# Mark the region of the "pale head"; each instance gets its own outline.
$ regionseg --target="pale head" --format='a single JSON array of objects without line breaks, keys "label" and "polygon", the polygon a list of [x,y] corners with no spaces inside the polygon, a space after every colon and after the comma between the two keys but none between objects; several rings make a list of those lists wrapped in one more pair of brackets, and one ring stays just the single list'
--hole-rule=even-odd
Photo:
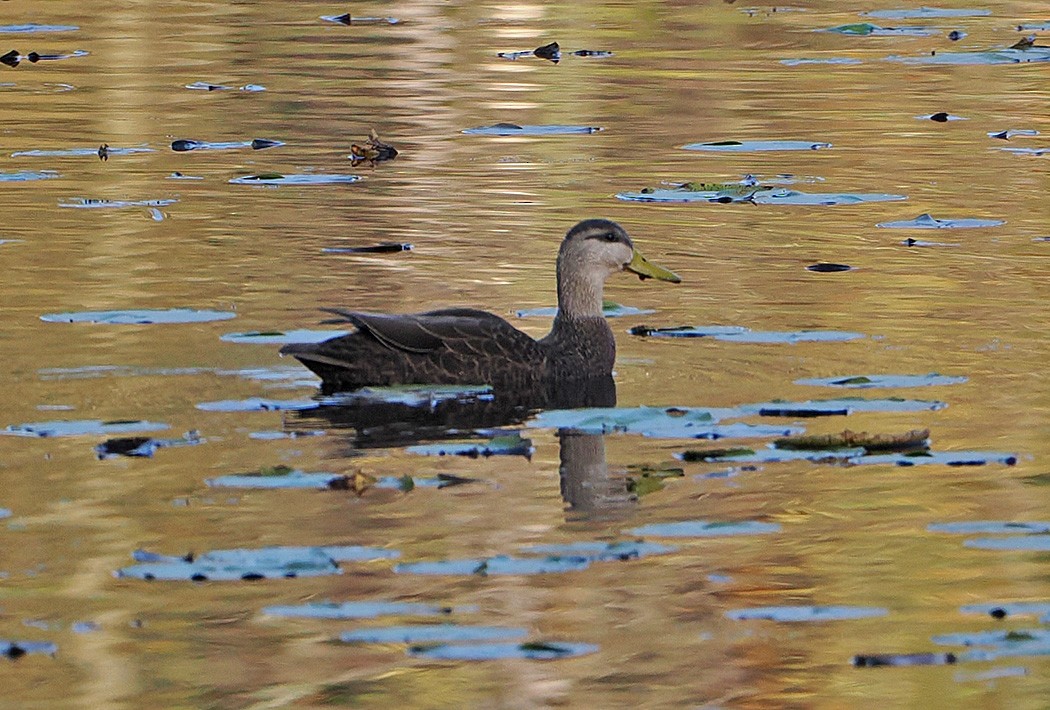
[{"label": "pale head", "polygon": [[559,307],[561,313],[569,317],[602,317],[602,291],[606,278],[620,271],[629,270],[643,279],[650,277],[677,283],[681,280],[671,272],[648,262],[635,248],[627,232],[617,223],[604,219],[589,219],[579,223],[569,230],[560,247],[557,264]]}]

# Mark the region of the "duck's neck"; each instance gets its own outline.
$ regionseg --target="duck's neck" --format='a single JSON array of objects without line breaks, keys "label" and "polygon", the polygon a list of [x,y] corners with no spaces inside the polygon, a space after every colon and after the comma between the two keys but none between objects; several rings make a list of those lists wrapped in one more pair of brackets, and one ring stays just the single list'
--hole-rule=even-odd
[{"label": "duck's neck", "polygon": [[586,318],[603,318],[603,299],[604,275],[594,270],[579,268],[581,266],[559,258],[557,266],[557,279],[559,318],[579,319]]}]

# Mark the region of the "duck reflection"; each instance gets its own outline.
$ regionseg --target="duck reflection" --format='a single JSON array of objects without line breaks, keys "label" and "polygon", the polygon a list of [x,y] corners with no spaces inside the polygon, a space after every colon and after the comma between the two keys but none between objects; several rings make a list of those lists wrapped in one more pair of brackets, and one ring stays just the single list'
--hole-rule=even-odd
[{"label": "duck reflection", "polygon": [[[490,397],[442,400],[426,408],[399,403],[349,400],[347,404],[335,404],[301,412],[285,426],[292,430],[324,428],[346,432],[344,456],[354,456],[367,449],[401,447],[420,443],[477,436],[479,431],[520,425],[542,410],[616,406],[616,387],[612,376],[596,378],[548,383],[529,389],[497,390]],[[563,428],[557,432],[560,448],[560,481],[568,517],[573,520],[602,519],[627,515],[636,501],[622,472],[610,472],[606,461],[604,436]]]}]

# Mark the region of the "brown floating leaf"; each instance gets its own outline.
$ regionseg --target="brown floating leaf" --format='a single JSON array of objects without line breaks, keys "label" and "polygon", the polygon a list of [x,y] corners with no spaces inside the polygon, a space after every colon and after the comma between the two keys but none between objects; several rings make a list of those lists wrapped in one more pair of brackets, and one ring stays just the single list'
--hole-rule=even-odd
[{"label": "brown floating leaf", "polygon": [[352,143],[350,157],[353,165],[355,166],[364,161],[368,161],[373,166],[378,162],[393,159],[398,155],[398,151],[392,146],[380,140],[375,130],[371,129],[367,142],[361,145]]},{"label": "brown floating leaf", "polygon": [[533,50],[533,54],[537,57],[550,60],[554,63],[558,63],[561,57],[560,48],[558,42],[553,42],[546,45],[544,45]]},{"label": "brown floating leaf", "polygon": [[925,450],[928,448],[929,429],[907,431],[902,434],[870,434],[866,432],[854,432],[846,430],[839,434],[789,436],[777,439],[773,443],[778,449],[793,450],[830,450],[850,448],[862,448],[867,452],[901,452]]}]

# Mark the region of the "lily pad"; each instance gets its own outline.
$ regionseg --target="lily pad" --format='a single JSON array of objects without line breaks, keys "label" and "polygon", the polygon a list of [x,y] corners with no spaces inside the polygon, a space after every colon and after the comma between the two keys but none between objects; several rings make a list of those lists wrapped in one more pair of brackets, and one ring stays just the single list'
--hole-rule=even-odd
[{"label": "lily pad", "polygon": [[692,520],[688,521],[649,524],[629,530],[632,535],[663,537],[715,537],[757,535],[779,532],[782,528],[779,524],[754,521],[726,522],[717,521]]},{"label": "lily pad", "polygon": [[931,532],[939,532],[957,534],[1011,534],[1050,533],[1050,522],[1024,522],[1002,521],[963,521],[951,523],[933,523],[927,526],[927,530]]},{"label": "lily pad", "polygon": [[4,25],[0,26],[0,34],[24,34],[47,33],[70,32],[79,30],[79,26],[65,25],[50,25],[46,24],[26,23],[28,24]]},{"label": "lily pad", "polygon": [[506,556],[498,556],[481,559],[469,559],[406,563],[395,565],[394,571],[400,573],[431,575],[476,576],[554,574],[584,570],[590,566],[591,560],[588,556],[552,556],[536,558],[517,558]]},{"label": "lily pad", "polygon": [[966,383],[969,378],[962,376],[947,376],[934,373],[923,375],[855,375],[841,377],[817,378],[805,378],[796,380],[795,384],[812,386],[835,387],[853,389],[895,388],[909,388],[925,386],[944,386]]},{"label": "lily pad", "polygon": [[400,553],[395,550],[356,546],[324,546],[320,547],[272,547],[257,549],[236,549],[211,551],[196,557],[174,557],[139,551],[132,556],[141,563],[118,570],[114,575],[119,578],[135,578],[149,581],[158,580],[219,581],[273,579],[342,574],[339,562],[376,560],[397,558]]},{"label": "lily pad", "polygon": [[375,245],[354,247],[335,247],[323,248],[322,252],[327,253],[350,254],[393,253],[396,253],[413,250],[413,245],[409,243],[384,243]]},{"label": "lily pad", "polygon": [[0,183],[7,182],[26,182],[53,179],[60,177],[57,171],[46,170],[42,171],[29,171],[7,172],[0,172]]},{"label": "lily pad", "polygon": [[951,653],[885,653],[883,654],[876,654],[856,655],[852,660],[852,665],[856,667],[876,667],[889,666],[898,667],[954,664],[958,660],[955,654]]},{"label": "lily pad", "polygon": [[15,641],[0,639],[0,656],[4,656],[13,660],[29,654],[42,654],[52,656],[56,656],[58,649],[56,644],[49,642],[19,641]]},{"label": "lily pad", "polygon": [[90,420],[69,420],[65,421],[40,422],[12,425],[0,430],[0,435],[7,435],[44,438],[55,437],[98,435],[106,435],[163,430],[168,429],[169,425],[162,423],[138,420],[118,420],[112,421]]},{"label": "lily pad", "polygon": [[861,13],[861,15],[883,19],[914,19],[971,17],[988,16],[992,14],[990,10],[982,9],[972,9],[960,8],[948,9],[922,6],[918,8],[887,10],[874,10]]},{"label": "lily pad", "polygon": [[250,148],[258,150],[286,145],[283,142],[269,139],[254,139],[250,141],[218,142],[213,142],[185,139],[178,139],[171,143],[172,150],[176,152],[186,152],[198,150],[209,151],[231,150],[245,148]]},{"label": "lily pad", "polygon": [[[92,147],[90,148],[79,148],[44,150],[35,150],[19,151],[11,154],[11,157],[65,157],[88,156],[98,156],[99,148]],[[117,148],[107,147],[107,155],[127,155],[156,152],[151,147],[137,147]]]},{"label": "lily pad", "polygon": [[175,308],[164,310],[141,309],[133,310],[93,311],[56,313],[42,315],[40,319],[45,322],[88,323],[127,325],[197,323],[231,319],[237,317],[235,312]]},{"label": "lily pad", "polygon": [[841,57],[831,57],[829,58],[797,58],[780,60],[780,63],[786,66],[821,65],[859,65],[863,63],[860,59]]},{"label": "lily pad", "polygon": [[466,626],[450,624],[439,624],[373,628],[348,631],[340,634],[339,640],[344,643],[413,644],[424,644],[462,642],[480,642],[519,638],[529,635],[526,629],[484,626]]},{"label": "lily pad", "polygon": [[319,330],[297,329],[286,331],[252,331],[228,333],[221,336],[221,340],[227,342],[267,345],[294,343],[317,343],[346,335],[350,331],[336,330]]},{"label": "lily pad", "polygon": [[136,207],[160,207],[177,203],[179,199],[123,200],[114,200],[90,198],[74,198],[66,202],[59,202],[58,206],[65,208],[88,209],[120,209]]},{"label": "lily pad", "polygon": [[307,173],[303,174],[260,174],[244,176],[231,179],[227,182],[232,184],[255,185],[269,185],[273,186],[290,185],[306,186],[334,184],[346,184],[358,182],[365,179],[361,176],[349,174],[326,174]]},{"label": "lily pad", "polygon": [[1045,552],[1050,551],[1050,534],[1033,534],[996,538],[979,538],[967,540],[963,543],[965,547],[988,550],[1011,551]]},{"label": "lily pad", "polygon": [[498,455],[508,455],[530,457],[535,450],[530,439],[526,439],[516,432],[495,436],[487,442],[455,442],[419,445],[407,447],[406,451],[417,454],[442,456],[449,455],[465,456],[470,458],[487,457]]},{"label": "lily pad", "polygon": [[596,652],[600,649],[592,644],[560,642],[529,642],[520,644],[506,643],[424,646],[410,648],[409,653],[413,656],[438,660],[470,661],[499,660],[503,659],[552,660],[574,657]]},{"label": "lily pad", "polygon": [[350,619],[376,618],[382,616],[423,616],[446,615],[455,611],[450,607],[443,607],[420,603],[378,601],[322,602],[308,603],[300,605],[277,605],[264,608],[263,613],[272,616],[291,618]]},{"label": "lily pad", "polygon": [[329,489],[333,482],[346,477],[341,474],[329,473],[309,473],[293,470],[281,475],[268,475],[261,473],[219,476],[215,478],[206,479],[205,483],[211,487],[223,487],[253,489]]},{"label": "lily pad", "polygon": [[464,129],[462,133],[472,135],[491,135],[502,136],[519,135],[536,136],[557,135],[590,134],[604,130],[600,127],[593,126],[553,124],[541,125],[521,125],[510,123],[497,123],[492,125]]},{"label": "lily pad", "polygon": [[929,213],[925,213],[912,220],[893,221],[880,223],[875,226],[882,228],[913,229],[951,229],[991,227],[1000,226],[1006,222],[1002,220],[974,218],[948,219],[940,219],[932,217]]},{"label": "lily pad", "polygon": [[769,606],[731,610],[724,613],[727,618],[735,620],[768,620],[780,622],[810,622],[850,620],[886,616],[889,611],[883,608],[873,607],[843,606]]},{"label": "lily pad", "polygon": [[529,546],[520,550],[524,554],[534,554],[561,557],[582,557],[592,561],[623,561],[637,559],[644,557],[675,552],[677,548],[654,543],[639,541],[624,541],[611,543],[597,542],[581,542],[561,544],[549,544]]},{"label": "lily pad", "polygon": [[855,36],[874,36],[878,37],[893,36],[927,37],[938,34],[938,30],[933,28],[916,26],[894,27],[884,27],[869,23],[853,23],[815,31]]},{"label": "lily pad", "polygon": [[304,399],[296,400],[279,400],[254,397],[243,400],[226,400],[197,403],[196,408],[204,411],[223,412],[272,411],[300,411],[318,408],[321,404],[315,400]]},{"label": "lily pad", "polygon": [[1050,614],[1050,600],[1044,601],[1010,602],[985,603],[964,606],[960,608],[961,613],[990,615],[994,618],[1003,618],[1009,616],[1035,615],[1039,616]]},{"label": "lily pad", "polygon": [[788,140],[748,140],[744,141],[726,140],[703,143],[693,143],[682,146],[682,149],[707,152],[752,152],[813,150],[831,148],[832,144],[824,142],[819,142]]}]

